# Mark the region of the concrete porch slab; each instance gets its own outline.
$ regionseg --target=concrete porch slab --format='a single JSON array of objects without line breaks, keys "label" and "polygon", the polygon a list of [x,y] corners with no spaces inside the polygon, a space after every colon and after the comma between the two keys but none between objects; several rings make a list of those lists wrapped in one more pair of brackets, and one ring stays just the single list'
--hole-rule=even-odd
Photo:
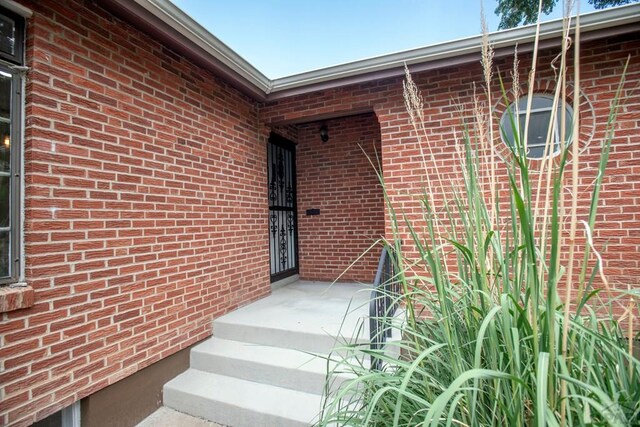
[{"label": "concrete porch slab", "polygon": [[216,337],[259,344],[271,345],[275,342],[286,348],[292,348],[304,351],[328,353],[337,344],[345,342],[368,341],[368,322],[364,321],[369,314],[370,285],[351,283],[332,283],[301,280],[274,290],[270,296],[248,305],[215,320],[213,333]]}]

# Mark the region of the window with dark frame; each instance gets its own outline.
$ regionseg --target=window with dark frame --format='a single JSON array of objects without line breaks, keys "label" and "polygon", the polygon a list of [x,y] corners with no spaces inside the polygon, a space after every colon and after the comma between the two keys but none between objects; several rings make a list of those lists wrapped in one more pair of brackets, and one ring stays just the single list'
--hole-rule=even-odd
[{"label": "window with dark frame", "polygon": [[[531,159],[540,159],[557,155],[560,151],[563,139],[565,144],[570,144],[571,125],[573,118],[573,110],[570,105],[565,104],[565,118],[564,135],[561,139],[562,125],[562,101],[556,109],[556,117],[551,136],[552,146],[545,155],[546,142],[553,111],[553,97],[546,95],[534,94],[532,98],[527,139],[527,157]],[[523,143],[527,104],[527,95],[510,105],[501,118],[501,134],[504,142],[512,147],[515,143],[514,129],[511,123],[512,118],[516,122],[519,129],[519,142]]]},{"label": "window with dark frame", "polygon": [[21,134],[22,119],[21,115],[23,99],[22,94],[22,74],[24,62],[24,37],[25,19],[4,8],[0,8],[0,285],[12,283],[19,281],[21,244],[20,215],[21,165]]}]

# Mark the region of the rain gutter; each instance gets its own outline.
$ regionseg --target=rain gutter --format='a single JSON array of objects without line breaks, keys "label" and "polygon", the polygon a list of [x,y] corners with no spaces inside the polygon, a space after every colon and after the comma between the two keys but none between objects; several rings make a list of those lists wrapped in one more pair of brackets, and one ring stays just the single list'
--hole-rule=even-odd
[{"label": "rain gutter", "polygon": [[[482,39],[480,35],[379,56],[314,70],[272,80],[268,78],[184,12],[168,0],[101,0],[105,5],[119,14],[124,18],[134,22],[167,41],[169,45],[192,58],[198,63],[212,68],[241,90],[260,101],[277,99],[304,93],[401,75],[404,71],[405,64],[414,72],[477,61],[481,50]],[[640,4],[636,3],[581,15],[580,22],[583,41],[633,32],[640,32]],[[516,44],[520,52],[531,50],[535,35],[535,24],[491,33],[489,37],[497,56],[511,55]],[[563,19],[558,19],[540,24],[540,47],[544,48],[559,44],[563,28]]]},{"label": "rain gutter", "polygon": [[214,71],[245,93],[259,100],[263,100],[271,88],[271,80],[202,26],[187,14],[168,0],[99,0],[103,6],[118,16],[155,37],[169,47],[193,60],[197,64]]}]

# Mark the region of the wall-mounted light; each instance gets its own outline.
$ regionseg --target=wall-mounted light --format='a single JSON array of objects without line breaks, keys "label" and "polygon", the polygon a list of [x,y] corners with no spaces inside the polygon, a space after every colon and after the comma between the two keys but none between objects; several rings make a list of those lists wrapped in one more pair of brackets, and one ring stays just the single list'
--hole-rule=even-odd
[{"label": "wall-mounted light", "polygon": [[329,139],[328,129],[326,125],[324,124],[323,124],[320,129],[320,136],[323,143],[326,143]]},{"label": "wall-mounted light", "polygon": [[10,147],[10,137],[8,134],[4,136],[3,143],[5,147]]}]

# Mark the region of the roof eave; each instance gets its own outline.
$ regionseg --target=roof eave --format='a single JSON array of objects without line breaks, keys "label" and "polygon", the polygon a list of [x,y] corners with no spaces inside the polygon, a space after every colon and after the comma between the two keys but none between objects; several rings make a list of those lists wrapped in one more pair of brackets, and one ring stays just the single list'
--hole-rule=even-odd
[{"label": "roof eave", "polygon": [[168,0],[102,0],[102,4],[117,15],[158,37],[162,37],[163,42],[169,46],[193,59],[196,63],[214,71],[241,91],[259,100],[264,99],[266,94],[270,91],[271,81],[262,73],[184,12]]},{"label": "roof eave", "polygon": [[[405,64],[413,71],[420,71],[469,62],[477,60],[483,39],[480,35],[356,61],[297,74],[273,80],[268,78],[184,12],[168,0],[101,0],[104,5],[126,19],[135,23],[155,35],[162,38],[170,46],[193,59],[199,64],[211,69],[240,90],[259,101],[278,99],[294,95],[403,74]],[[640,26],[640,4],[632,4],[581,15],[580,25],[583,41],[638,30]],[[530,49],[535,38],[536,24],[522,27],[490,33],[489,37],[497,56],[512,53],[516,44],[522,52]],[[560,42],[563,29],[563,19],[540,23],[540,47],[548,47]]]},{"label": "roof eave", "polygon": [[[421,71],[469,62],[477,60],[481,51],[482,35],[471,37],[352,62],[298,74],[273,80],[268,99],[275,99],[302,93],[377,79],[396,76],[403,74],[405,64],[413,71]],[[640,3],[582,15],[580,19],[581,34],[584,41],[638,30],[640,19]],[[490,33],[489,38],[497,56],[513,53],[513,47],[518,45],[521,52],[531,50],[535,35],[536,25],[522,27]],[[540,28],[540,47],[545,48],[559,43],[563,32],[563,19],[541,23]]]}]

